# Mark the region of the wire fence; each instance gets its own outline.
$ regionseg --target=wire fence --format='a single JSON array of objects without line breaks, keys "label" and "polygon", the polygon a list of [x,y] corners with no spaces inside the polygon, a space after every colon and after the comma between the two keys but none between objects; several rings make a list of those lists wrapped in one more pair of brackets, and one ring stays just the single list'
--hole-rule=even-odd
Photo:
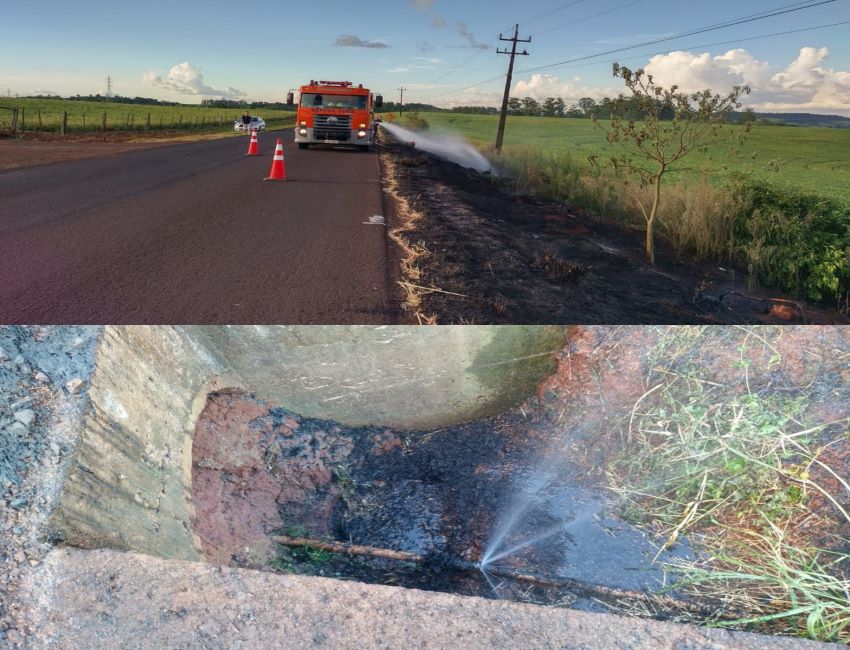
[{"label": "wire fence", "polygon": [[[0,107],[0,132],[16,136],[26,132],[40,132],[61,134],[91,132],[168,131],[217,130],[223,128],[233,128],[234,123],[240,119],[241,114],[237,113],[206,111],[172,112],[146,112],[137,110],[124,113],[114,111],[108,112],[84,111],[77,112],[35,109],[23,107]],[[265,120],[267,128],[282,128],[294,124],[294,114],[285,116],[274,116]]]}]

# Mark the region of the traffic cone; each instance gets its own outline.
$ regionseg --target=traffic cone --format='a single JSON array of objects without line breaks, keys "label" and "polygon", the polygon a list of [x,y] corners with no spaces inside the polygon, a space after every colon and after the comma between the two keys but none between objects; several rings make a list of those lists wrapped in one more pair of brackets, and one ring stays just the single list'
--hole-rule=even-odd
[{"label": "traffic cone", "polygon": [[251,138],[246,156],[258,156],[259,154],[258,143],[257,130],[252,128]]},{"label": "traffic cone", "polygon": [[283,146],[281,139],[277,139],[275,152],[269,176],[263,179],[267,181],[286,181],[287,179]]}]

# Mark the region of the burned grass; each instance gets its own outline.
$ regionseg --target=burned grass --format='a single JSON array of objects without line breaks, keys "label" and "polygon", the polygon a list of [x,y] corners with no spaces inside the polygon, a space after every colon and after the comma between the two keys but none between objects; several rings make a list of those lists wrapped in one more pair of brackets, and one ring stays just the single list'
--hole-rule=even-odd
[{"label": "burned grass", "polygon": [[660,244],[655,268],[645,264],[640,233],[567,205],[548,203],[511,192],[503,182],[395,143],[384,148],[385,169],[394,194],[416,208],[418,219],[403,223],[404,241],[416,243],[429,253],[416,259],[417,286],[434,288],[429,294],[417,293],[411,312],[427,314],[440,323],[642,323],[846,323],[846,318],[836,311],[818,309],[746,286],[746,273],[725,270],[676,255],[671,247]]}]

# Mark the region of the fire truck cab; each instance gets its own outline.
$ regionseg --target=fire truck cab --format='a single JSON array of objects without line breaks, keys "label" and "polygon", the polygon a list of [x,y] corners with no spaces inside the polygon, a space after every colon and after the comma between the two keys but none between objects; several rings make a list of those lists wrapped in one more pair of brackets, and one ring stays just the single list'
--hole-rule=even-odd
[{"label": "fire truck cab", "polygon": [[[374,134],[374,110],[382,106],[382,95],[374,95],[361,84],[355,87],[350,81],[317,81],[313,80],[308,84],[300,87],[295,130],[295,142],[304,150],[312,144],[352,145],[362,150],[369,150],[373,142]],[[288,93],[287,104],[294,104],[294,93]]]}]

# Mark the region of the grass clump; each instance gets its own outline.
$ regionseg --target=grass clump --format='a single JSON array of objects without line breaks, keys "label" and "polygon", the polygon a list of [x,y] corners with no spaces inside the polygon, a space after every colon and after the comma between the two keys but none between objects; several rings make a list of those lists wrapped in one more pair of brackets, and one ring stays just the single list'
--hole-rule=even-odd
[{"label": "grass clump", "polygon": [[[677,561],[673,568],[682,578],[680,589],[714,599],[729,612],[745,611],[751,613],[731,624],[775,633],[798,634],[821,640],[850,642],[850,540],[842,538],[850,528],[850,481],[842,468],[825,461],[850,445],[849,420],[821,423],[810,422],[811,406],[805,393],[778,392],[769,380],[756,379],[745,344],[739,348],[740,381],[727,384],[708,380],[699,373],[699,365],[687,363],[687,340],[708,335],[704,329],[696,328],[666,342],[659,355],[681,361],[673,371],[663,368],[652,375],[656,382],[635,405],[623,435],[623,451],[609,466],[609,485],[621,497],[625,517],[660,534],[663,550],[690,532],[699,558],[696,562]],[[767,338],[759,336],[766,348],[768,368],[780,363]]]}]

